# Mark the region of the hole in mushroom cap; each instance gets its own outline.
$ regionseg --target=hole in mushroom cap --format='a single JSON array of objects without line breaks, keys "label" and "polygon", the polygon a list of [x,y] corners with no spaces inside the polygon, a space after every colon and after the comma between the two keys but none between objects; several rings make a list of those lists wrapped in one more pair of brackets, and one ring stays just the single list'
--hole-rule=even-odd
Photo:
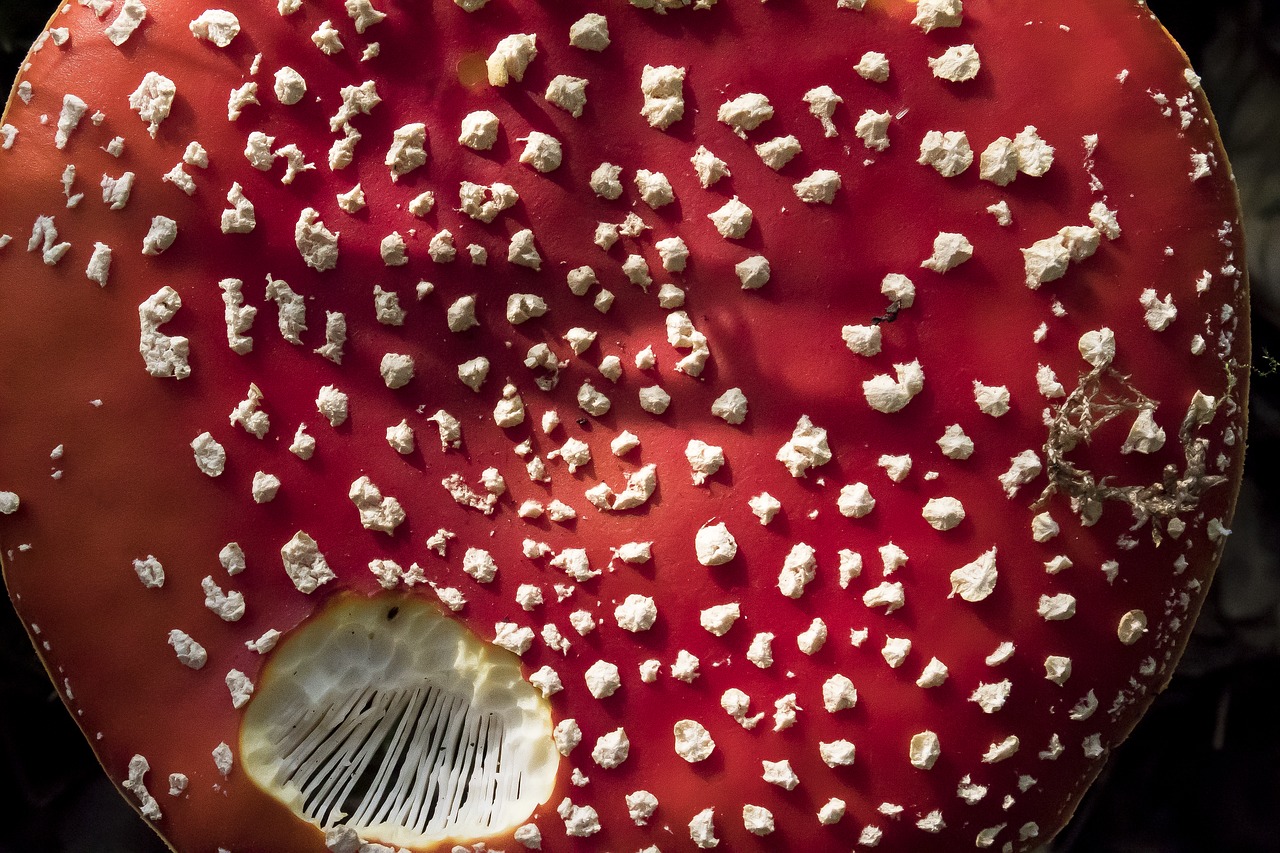
[{"label": "hole in mushroom cap", "polygon": [[559,757],[553,745],[550,705],[522,676],[517,658],[490,645],[427,603],[403,596],[361,597],[341,594],[277,648],[265,669],[241,727],[241,753],[245,771],[260,786],[321,829],[348,826],[366,841],[417,848],[446,840],[466,842],[510,831],[524,822],[552,793]]},{"label": "hole in mushroom cap", "polygon": [[467,53],[457,63],[455,69],[460,83],[464,86],[469,88],[474,87],[487,80],[486,57],[479,53]]}]

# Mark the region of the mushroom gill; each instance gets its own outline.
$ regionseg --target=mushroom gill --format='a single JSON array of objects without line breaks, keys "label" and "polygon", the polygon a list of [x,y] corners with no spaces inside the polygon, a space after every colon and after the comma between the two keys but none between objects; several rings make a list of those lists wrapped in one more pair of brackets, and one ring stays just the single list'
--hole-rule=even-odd
[{"label": "mushroom gill", "polygon": [[346,826],[364,840],[411,847],[488,837],[516,829],[552,794],[559,757],[553,745],[550,705],[523,677],[516,657],[483,641],[427,603],[411,597],[341,595],[276,649],[244,718],[240,735],[243,765],[250,778],[305,819],[327,831]]}]

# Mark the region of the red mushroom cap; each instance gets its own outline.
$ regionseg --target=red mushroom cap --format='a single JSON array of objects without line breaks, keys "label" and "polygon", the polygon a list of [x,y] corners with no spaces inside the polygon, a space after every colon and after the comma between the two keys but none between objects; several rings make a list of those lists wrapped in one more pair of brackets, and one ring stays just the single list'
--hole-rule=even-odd
[{"label": "red mushroom cap", "polygon": [[1197,76],[1142,4],[864,0],[746,4],[661,0],[536,4],[372,0],[199,4],[176,0],[80,1],[61,8],[24,67],[0,126],[0,553],[9,590],[58,687],[112,778],[175,850],[231,853],[456,848],[638,849],[1031,850],[1056,832],[1177,663],[1229,528],[1244,449],[1249,314],[1236,190]]}]

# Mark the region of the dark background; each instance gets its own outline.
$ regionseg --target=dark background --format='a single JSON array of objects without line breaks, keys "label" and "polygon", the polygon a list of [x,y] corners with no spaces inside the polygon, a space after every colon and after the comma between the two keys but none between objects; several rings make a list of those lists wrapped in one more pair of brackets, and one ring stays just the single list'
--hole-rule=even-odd
[{"label": "dark background", "polygon": [[[1149,0],[1148,4],[1181,43],[1202,76],[1235,169],[1246,216],[1249,267],[1254,291],[1254,364],[1248,462],[1239,511],[1218,578],[1179,671],[1133,736],[1119,749],[1070,826],[1052,847],[1053,853],[1271,853],[1280,849],[1280,493],[1265,479],[1280,472],[1280,290],[1280,4],[1272,0]],[[52,688],[6,598],[0,594],[0,853],[162,853],[166,848],[117,795]],[[0,80],[10,79],[57,3],[52,0],[0,0]]]}]

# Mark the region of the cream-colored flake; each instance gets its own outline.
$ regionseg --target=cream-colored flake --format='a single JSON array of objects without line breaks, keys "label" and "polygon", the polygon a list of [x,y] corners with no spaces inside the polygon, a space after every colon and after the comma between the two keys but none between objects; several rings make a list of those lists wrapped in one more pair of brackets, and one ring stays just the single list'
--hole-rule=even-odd
[{"label": "cream-colored flake", "polygon": [[755,635],[750,644],[746,656],[749,661],[759,668],[768,668],[773,664],[773,660],[771,644],[775,637],[773,633],[763,632]]},{"label": "cream-colored flake", "polygon": [[777,785],[789,791],[794,789],[801,782],[792,768],[789,760],[776,761],[762,760],[763,771],[762,778],[765,782]]},{"label": "cream-colored flake", "polygon": [[1033,540],[1039,543],[1044,543],[1057,536],[1060,532],[1060,527],[1048,512],[1042,512],[1033,517],[1031,527]]},{"label": "cream-colored flake", "polygon": [[394,231],[382,239],[379,249],[380,255],[384,264],[390,267],[403,266],[408,263],[407,245],[402,235],[398,231]]},{"label": "cream-colored flake", "polygon": [[1140,410],[1120,451],[1125,454],[1134,452],[1149,454],[1159,451],[1164,445],[1166,441],[1165,431],[1154,421],[1154,409],[1148,406]]},{"label": "cream-colored flake", "polygon": [[667,65],[656,67],[645,64],[641,77],[641,90],[644,98],[640,114],[654,127],[664,130],[683,117],[685,105],[683,91],[683,84],[686,68]]},{"label": "cream-colored flake", "polygon": [[810,468],[822,466],[830,462],[832,455],[827,442],[827,431],[814,425],[807,415],[802,415],[798,420],[790,439],[779,448],[775,458],[784,465],[792,476],[798,478],[805,476]]},{"label": "cream-colored flake", "polygon": [[918,26],[926,33],[930,32],[936,28],[959,27],[962,22],[962,0],[919,0],[912,24]]},{"label": "cream-colored flake", "polygon": [[303,297],[291,289],[287,282],[272,277],[268,274],[264,297],[276,303],[278,314],[277,325],[282,337],[291,344],[302,345],[300,334],[306,331],[306,307]]},{"label": "cream-colored flake", "polygon": [[467,147],[478,151],[491,149],[497,139],[499,124],[499,119],[495,114],[487,110],[470,112],[462,121],[458,142]]},{"label": "cream-colored flake", "polygon": [[740,604],[736,603],[717,605],[701,610],[699,620],[701,626],[715,636],[722,636],[728,632],[734,623],[741,615]]},{"label": "cream-colored flake", "polygon": [[996,564],[997,548],[993,547],[973,561],[953,571],[950,576],[951,586],[949,598],[959,594],[962,599],[971,602],[979,602],[990,596],[995,588],[998,576]]},{"label": "cream-colored flake", "polygon": [[753,211],[735,196],[708,216],[722,237],[729,239],[740,239],[745,236],[751,226],[753,218]]},{"label": "cream-colored flake", "polygon": [[1159,300],[1156,290],[1149,288],[1142,292],[1139,301],[1144,310],[1144,318],[1149,328],[1155,331],[1165,331],[1177,317],[1177,310],[1172,301],[1172,294],[1167,294],[1163,301]]},{"label": "cream-colored flake", "polygon": [[828,634],[827,626],[821,618],[814,618],[808,628],[797,636],[797,645],[801,652],[807,655],[812,655],[819,651],[825,644]]},{"label": "cream-colored flake", "polygon": [[87,279],[96,283],[101,287],[106,287],[109,276],[112,258],[112,250],[110,246],[100,242],[95,242],[93,252],[87,265],[85,274]]},{"label": "cream-colored flake", "polygon": [[551,135],[536,131],[531,131],[525,139],[525,147],[519,157],[520,162],[531,166],[538,172],[545,173],[556,170],[561,164],[563,157],[561,142]]},{"label": "cream-colored flake", "polygon": [[887,637],[881,651],[881,655],[889,666],[895,669],[902,666],[913,645],[909,638],[901,638]]},{"label": "cream-colored flake", "polygon": [[767,492],[762,493],[751,498],[748,502],[752,511],[757,517],[762,525],[766,525],[770,523],[781,509],[782,505],[778,500]]},{"label": "cream-colored flake", "polygon": [[376,90],[376,81],[368,80],[357,86],[345,86],[340,89],[341,105],[337,113],[330,118],[330,129],[334,132],[343,131],[349,136],[355,132],[349,123],[351,119],[360,114],[368,115],[382,101]]},{"label": "cream-colored flake", "polygon": [[189,342],[186,337],[165,335],[159,331],[160,327],[171,320],[182,307],[182,297],[172,288],[166,285],[143,302],[138,309],[140,324],[139,350],[148,373],[152,376],[162,378],[172,377],[179,380],[189,377],[191,373],[189,358]]},{"label": "cream-colored flake", "polygon": [[398,181],[400,177],[426,164],[428,157],[425,147],[426,141],[426,129],[424,123],[409,123],[393,131],[392,142],[384,159],[384,163],[390,170],[390,176],[393,182]]},{"label": "cream-colored flake", "polygon": [[341,52],[344,48],[339,31],[335,28],[330,20],[324,20],[311,36],[312,43],[324,53],[329,56],[333,56]]},{"label": "cream-colored flake", "polygon": [[1118,222],[1116,211],[1109,209],[1104,202],[1095,202],[1091,208],[1089,216],[1094,227],[1098,229],[1101,234],[1111,240],[1118,238],[1121,233],[1121,228]]},{"label": "cream-colored flake", "polygon": [[502,398],[496,405],[493,412],[495,423],[502,428],[511,428],[519,425],[524,422],[526,409],[522,399],[514,385],[508,384],[503,387]]},{"label": "cream-colored flake", "polygon": [[819,169],[794,184],[793,191],[801,201],[810,204],[822,203],[827,204],[833,204],[835,193],[842,187],[842,181],[838,172],[828,169]]},{"label": "cream-colored flake", "polygon": [[244,108],[252,104],[255,105],[260,103],[257,98],[258,85],[257,81],[248,81],[230,92],[227,109],[229,121],[234,121],[239,118]]},{"label": "cream-colored flake", "polygon": [[912,457],[908,454],[898,455],[884,454],[877,459],[877,465],[884,469],[891,481],[899,483],[905,480],[912,468]]},{"label": "cream-colored flake", "polygon": [[828,800],[819,810],[817,814],[819,824],[825,826],[830,826],[840,822],[846,813],[847,803],[843,800],[833,797]]},{"label": "cream-colored flake", "polygon": [[1054,399],[1066,396],[1065,388],[1058,380],[1056,374],[1050,366],[1041,364],[1037,367],[1036,379],[1039,392],[1048,399]]},{"label": "cream-colored flake", "polygon": [[756,290],[767,284],[771,277],[771,265],[767,258],[761,255],[753,255],[735,264],[735,270],[743,289]]},{"label": "cream-colored flake", "polygon": [[141,0],[124,0],[116,17],[105,29],[104,33],[114,46],[120,47],[130,38],[146,18],[148,10]]},{"label": "cream-colored flake", "polygon": [[644,826],[656,810],[659,804],[655,796],[650,792],[643,790],[638,790],[626,795],[625,800],[630,818],[639,826]]},{"label": "cream-colored flake", "polygon": [[176,86],[172,80],[154,71],[148,71],[137,88],[129,97],[129,105],[148,126],[148,132],[154,139],[161,123],[169,116],[176,94]]},{"label": "cream-colored flake", "polygon": [[925,770],[931,770],[942,753],[939,739],[935,732],[927,730],[911,736],[908,753],[910,764],[918,769]]},{"label": "cream-colored flake", "polygon": [[298,531],[281,549],[281,558],[286,571],[298,591],[310,595],[321,585],[333,580],[335,576],[313,538],[304,532]]},{"label": "cream-colored flake", "polygon": [[[690,821],[688,825],[691,839],[699,849],[706,849],[713,848],[719,845],[720,839],[715,836],[713,820],[714,808],[708,807],[696,814]],[[653,2],[662,2],[662,0],[653,0]]]},{"label": "cream-colored flake", "polygon": [[275,72],[274,79],[274,92],[278,101],[284,105],[297,105],[307,93],[307,85],[305,79],[296,70],[289,66],[284,66]]},{"label": "cream-colored flake", "polygon": [[337,265],[339,232],[330,231],[319,218],[319,212],[309,207],[302,211],[296,224],[294,232],[295,243],[303,259],[309,267],[318,271],[328,271]]},{"label": "cream-colored flake", "polygon": [[689,248],[683,239],[679,237],[669,237],[656,242],[655,247],[661,259],[663,269],[669,272],[682,272],[686,267],[689,256]]},{"label": "cream-colored flake", "polygon": [[640,198],[651,208],[657,209],[673,202],[675,198],[671,185],[665,174],[644,169],[636,171],[635,182]]},{"label": "cream-colored flake", "polygon": [[[123,210],[129,201],[135,180],[135,173],[126,170],[119,179],[115,179],[104,173],[100,183],[103,193],[103,203],[109,205],[111,210]],[[233,192],[238,188],[239,184],[233,184]]]},{"label": "cream-colored flake", "polygon": [[1072,672],[1072,662],[1070,658],[1056,655],[1050,655],[1044,660],[1045,678],[1061,686],[1069,679]]},{"label": "cream-colored flake", "polygon": [[992,683],[981,683],[970,696],[968,700],[979,705],[985,714],[992,714],[1001,710],[1006,703],[1011,693],[1012,685],[1010,680],[1006,679],[1000,682]]},{"label": "cream-colored flake", "polygon": [[874,51],[869,51],[863,54],[853,70],[862,78],[872,82],[882,83],[887,81],[890,75],[890,64],[885,54]]},{"label": "cream-colored flake", "polygon": [[610,44],[610,40],[607,19],[603,15],[596,13],[588,13],[576,21],[570,26],[569,35],[569,42],[572,46],[585,50],[598,52],[603,50]]},{"label": "cream-colored flake", "polygon": [[842,327],[841,337],[848,349],[855,354],[868,357],[876,355],[881,351],[882,334],[878,325],[847,325]]},{"label": "cream-colored flake", "polygon": [[973,153],[965,133],[960,131],[929,131],[922,140],[920,147],[920,155],[917,162],[923,165],[931,165],[944,177],[949,178],[957,176],[969,168],[974,158]]},{"label": "cream-colored flake", "polygon": [[748,401],[740,388],[730,388],[722,394],[712,403],[711,410],[712,415],[721,418],[728,423],[734,425],[741,425],[745,420],[748,409]]},{"label": "cream-colored flake", "polygon": [[528,66],[537,55],[536,42],[536,34],[511,34],[499,41],[491,55],[486,59],[487,79],[492,86],[501,87],[508,85],[511,80],[521,82]]},{"label": "cream-colored flake", "polygon": [[819,742],[819,753],[821,760],[830,768],[853,765],[855,761],[856,750],[854,744],[846,740],[837,740],[832,742]]},{"label": "cream-colored flake", "polygon": [[1109,327],[1103,327],[1084,333],[1079,340],[1078,349],[1083,359],[1095,368],[1104,368],[1110,365],[1116,355],[1116,341],[1114,332]]},{"label": "cream-colored flake", "polygon": [[317,411],[327,419],[331,426],[335,427],[339,426],[346,421],[349,411],[349,396],[332,385],[327,385],[320,388],[316,401]]},{"label": "cream-colored flake", "polygon": [[256,384],[251,383],[245,400],[238,403],[229,416],[229,422],[231,426],[239,425],[248,433],[259,439],[263,439],[269,429],[270,423],[268,414],[261,410],[259,406],[264,396]]},{"label": "cream-colored flake", "polygon": [[1013,139],[1013,147],[1016,153],[1019,171],[1033,177],[1040,177],[1047,173],[1054,161],[1054,148],[1043,141],[1038,135],[1037,128],[1029,125]]},{"label": "cream-colored flake", "polygon": [[722,565],[731,561],[737,555],[737,543],[735,538],[722,521],[714,524],[703,525],[695,535],[695,555],[700,564],[707,567]]},{"label": "cream-colored flake", "polygon": [[518,231],[513,234],[509,243],[507,256],[510,263],[537,271],[541,269],[542,258],[537,250],[532,230],[527,228]]},{"label": "cream-colored flake", "polygon": [[1076,611],[1076,598],[1069,594],[1062,593],[1053,595],[1042,595],[1039,600],[1037,611],[1040,616],[1047,621],[1063,621],[1072,618]]},{"label": "cream-colored flake", "polygon": [[415,366],[413,358],[407,354],[387,353],[382,356],[380,364],[380,373],[386,386],[390,389],[402,388],[412,380],[415,374]]},{"label": "cream-colored flake", "polygon": [[624,431],[611,440],[610,447],[612,453],[616,456],[623,456],[640,446],[639,438],[632,433],[624,430]]},{"label": "cream-colored flake", "polygon": [[932,256],[921,263],[921,267],[941,273],[948,272],[971,258],[974,250],[972,245],[963,234],[946,232],[940,232],[934,240]]},{"label": "cream-colored flake", "polygon": [[821,122],[824,132],[824,136],[829,138],[837,136],[838,132],[832,119],[839,104],[843,103],[843,99],[829,86],[824,85],[809,90],[803,97],[804,102],[808,104],[810,113]]},{"label": "cream-colored flake", "polygon": [[704,189],[708,188],[724,177],[730,176],[731,172],[725,162],[717,157],[704,146],[699,146],[691,160],[701,185]]},{"label": "cream-colored flake", "polygon": [[1135,609],[1127,612],[1122,617],[1117,628],[1117,635],[1122,643],[1126,645],[1132,645],[1139,641],[1148,631],[1148,619],[1143,611]]},{"label": "cream-colored flake", "polygon": [[[849,549],[839,549],[838,556],[839,585],[843,589],[847,589],[853,580],[861,576],[863,565],[863,561],[860,554]],[[889,587],[894,587],[898,584],[890,584]],[[889,594],[895,594],[890,589]],[[864,594],[864,604],[867,598]]]},{"label": "cream-colored flake", "polygon": [[595,193],[603,198],[611,200],[617,199],[623,193],[623,188],[620,178],[622,170],[621,166],[606,162],[600,164],[591,174],[589,182],[591,188]]},{"label": "cream-colored flake", "polygon": [[386,14],[374,8],[369,0],[345,0],[344,4],[349,16],[353,20],[357,33],[362,34],[370,27],[381,22],[386,18]]},{"label": "cream-colored flake", "polygon": [[941,686],[947,679],[949,675],[948,667],[934,656],[925,666],[920,677],[916,681],[917,686],[926,689]]},{"label": "cream-colored flake", "polygon": [[377,486],[373,484],[367,476],[362,476],[353,482],[349,490],[349,497],[358,510],[361,523],[365,529],[383,532],[392,535],[405,518],[405,514],[398,500],[393,497],[383,495]]},{"label": "cream-colored flake", "polygon": [[1003,741],[991,744],[982,758],[983,763],[997,763],[1012,757],[1018,750],[1020,746],[1020,738],[1011,735]]},{"label": "cream-colored flake", "polygon": [[684,719],[677,722],[674,727],[675,749],[676,754],[690,763],[695,763],[708,759],[715,749],[715,743],[707,729],[695,720]]},{"label": "cream-colored flake", "polygon": [[928,63],[935,77],[952,82],[965,82],[977,77],[981,64],[979,55],[973,44],[963,44],[950,47],[939,56],[929,58]]},{"label": "cream-colored flake", "polygon": [[802,542],[794,545],[784,560],[778,579],[777,586],[784,596],[798,600],[804,593],[805,587],[815,578],[817,565],[815,548]]},{"label": "cream-colored flake", "polygon": [[736,134],[745,139],[747,132],[756,129],[759,125],[773,117],[774,110],[766,96],[758,93],[747,93],[721,104],[717,112],[717,119],[730,127]]},{"label": "cream-colored flake", "polygon": [[897,581],[889,584],[887,580],[882,582],[878,586],[867,590],[863,595],[863,605],[870,607],[883,607],[886,616],[906,604],[906,594],[902,584]]},{"label": "cream-colored flake", "polygon": [[[63,98],[62,108],[57,123],[55,137],[55,147],[59,150],[64,149],[69,140],[70,134],[75,130],[87,109],[87,104],[80,98],[72,94],[66,94]],[[9,148],[10,144],[4,147]]]},{"label": "cream-colored flake", "polygon": [[671,676],[679,680],[690,684],[699,677],[700,659],[686,650],[682,649],[678,652],[676,661],[670,667]]},{"label": "cream-colored flake", "polygon": [[973,383],[974,399],[981,413],[999,418],[1010,411],[1010,395],[1006,386],[988,386],[975,379]]},{"label": "cream-colored flake", "polygon": [[923,518],[935,529],[941,531],[951,530],[961,523],[965,517],[965,511],[961,502],[953,497],[942,497],[928,500],[922,511]]},{"label": "cream-colored flake", "polygon": [[133,559],[133,568],[143,586],[148,589],[158,589],[163,588],[165,581],[165,574],[163,566],[153,555],[148,555],[145,559]]},{"label": "cream-colored flake", "polygon": [[544,95],[545,100],[563,109],[574,117],[580,117],[587,102],[586,89],[589,81],[585,79],[568,75],[558,75],[550,81]]},{"label": "cream-colored flake", "polygon": [[168,644],[172,646],[179,662],[190,669],[201,670],[207,662],[208,656],[205,647],[181,630],[175,629],[169,631]]},{"label": "cream-colored flake", "polygon": [[971,438],[966,435],[962,427],[958,424],[954,424],[947,427],[942,437],[936,441],[944,456],[957,460],[969,459],[974,450],[974,444]]},{"label": "cream-colored flake", "polygon": [[776,171],[781,169],[802,151],[799,140],[794,135],[780,136],[754,146],[754,150],[766,166]]},{"label": "cream-colored flake", "polygon": [[868,404],[872,409],[884,413],[893,413],[901,410],[918,394],[924,389],[924,374],[918,360],[905,364],[894,364],[897,380],[884,373],[862,383],[863,392]]},{"label": "cream-colored flake", "polygon": [[1042,471],[1042,463],[1035,451],[1029,449],[1010,459],[1010,468],[1003,474],[999,476],[999,481],[1008,498],[1014,497],[1021,486],[1033,481]]}]

